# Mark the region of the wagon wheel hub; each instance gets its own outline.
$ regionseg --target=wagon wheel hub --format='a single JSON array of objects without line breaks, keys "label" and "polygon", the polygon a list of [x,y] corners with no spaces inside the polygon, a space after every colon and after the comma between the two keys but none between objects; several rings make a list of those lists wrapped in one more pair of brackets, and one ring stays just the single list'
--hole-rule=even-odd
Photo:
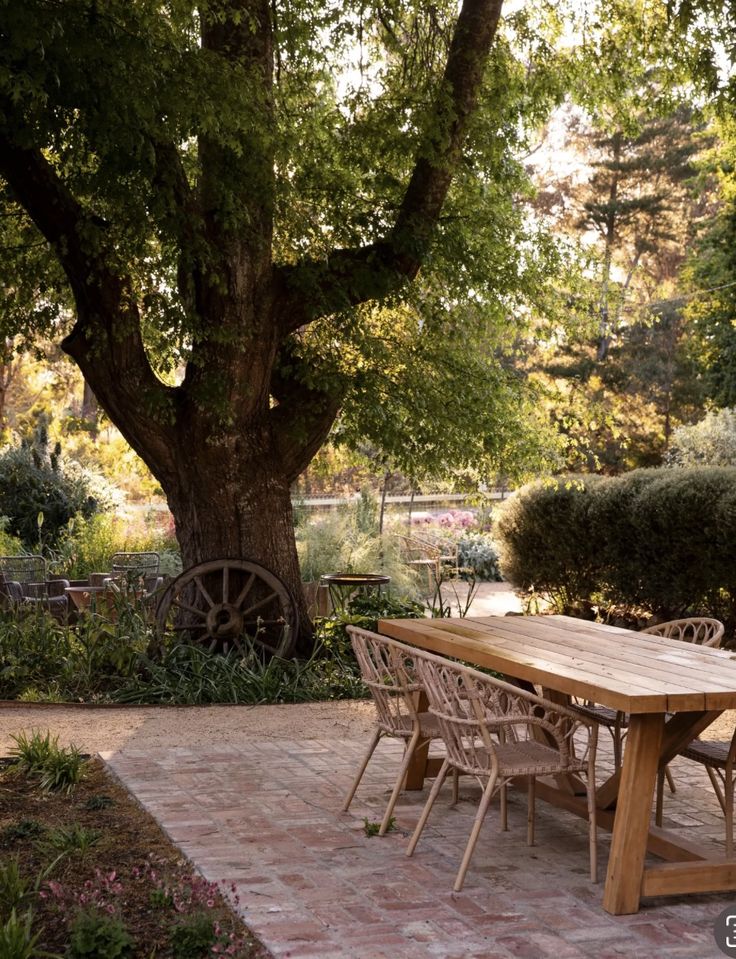
[{"label": "wagon wheel hub", "polygon": [[206,621],[208,634],[213,637],[227,639],[242,635],[244,625],[242,613],[233,605],[224,603],[215,606],[208,612]]}]

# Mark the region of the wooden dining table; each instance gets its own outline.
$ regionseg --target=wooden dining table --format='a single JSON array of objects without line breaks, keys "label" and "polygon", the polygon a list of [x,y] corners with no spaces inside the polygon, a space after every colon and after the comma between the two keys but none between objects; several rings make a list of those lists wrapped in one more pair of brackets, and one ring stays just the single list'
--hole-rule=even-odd
[{"label": "wooden dining table", "polygon": [[[378,632],[407,644],[498,671],[511,678],[543,687],[546,696],[563,704],[575,696],[628,713],[629,721],[622,767],[597,787],[598,823],[613,832],[603,900],[604,909],[614,915],[637,913],[642,897],[736,890],[736,860],[726,860],[715,847],[699,845],[652,823],[652,806],[657,773],[726,709],[736,709],[736,654],[560,615],[430,619],[386,619],[378,621]],[[587,819],[584,786],[573,777],[558,777],[555,781],[538,783],[537,796]],[[432,773],[425,749],[417,750],[413,786]],[[647,851],[666,861],[646,864]]]}]

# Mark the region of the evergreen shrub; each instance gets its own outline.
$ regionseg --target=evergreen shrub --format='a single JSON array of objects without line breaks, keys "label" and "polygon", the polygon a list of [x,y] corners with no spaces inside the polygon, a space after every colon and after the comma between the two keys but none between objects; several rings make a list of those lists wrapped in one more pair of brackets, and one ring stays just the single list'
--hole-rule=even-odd
[{"label": "evergreen shrub", "polygon": [[497,514],[494,535],[499,551],[500,566],[503,577],[522,590],[544,594],[559,608],[569,608],[579,601],[588,599],[597,585],[597,568],[596,551],[591,548],[589,505],[593,492],[602,481],[598,476],[569,476],[536,482],[523,487],[503,503]]},{"label": "evergreen shrub", "polygon": [[637,470],[618,477],[565,477],[524,486],[500,509],[495,534],[500,549],[502,573],[518,588],[544,596],[560,611],[597,603],[643,609],[667,619],[689,614],[713,615],[732,625],[736,622],[736,565],[733,560],[736,537],[736,467],[698,467]]},{"label": "evergreen shrub", "polygon": [[60,446],[50,447],[45,422],[40,421],[32,438],[23,440],[20,446],[7,448],[0,453],[0,513],[7,517],[7,532],[21,540],[25,549],[36,553],[41,546],[55,546],[61,531],[76,513],[89,518],[98,508],[99,504],[92,495],[87,479],[83,474],[64,469],[60,460]]}]

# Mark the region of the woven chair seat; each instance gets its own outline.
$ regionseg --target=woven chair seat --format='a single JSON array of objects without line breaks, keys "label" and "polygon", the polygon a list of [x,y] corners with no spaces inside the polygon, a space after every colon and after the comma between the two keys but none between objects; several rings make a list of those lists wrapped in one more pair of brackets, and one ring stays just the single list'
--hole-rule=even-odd
[{"label": "woven chair seat", "polygon": [[685,757],[703,764],[720,768],[725,768],[728,758],[731,743],[727,741],[712,741],[696,739],[691,742],[680,754]]},{"label": "woven chair seat", "polygon": [[[409,715],[402,715],[393,718],[390,726],[379,721],[377,725],[389,735],[410,738],[414,735],[415,727],[413,718]],[[420,733],[423,738],[432,738],[437,739],[441,738],[439,723],[435,716],[428,712],[418,712],[416,716],[420,729]]]},{"label": "woven chair seat", "polygon": [[574,711],[593,720],[601,725],[612,728],[618,724],[620,728],[627,728],[629,724],[629,720],[628,715],[599,704],[590,704],[586,705],[574,704],[570,706]]},{"label": "woven chair seat", "polygon": [[[524,740],[516,742],[499,744],[494,747],[498,759],[500,772],[504,776],[544,775],[560,772],[562,768],[560,760],[560,754],[558,750],[535,740]],[[568,763],[564,767],[564,772],[585,771],[588,766],[587,756],[584,760],[578,760],[571,756]]]}]

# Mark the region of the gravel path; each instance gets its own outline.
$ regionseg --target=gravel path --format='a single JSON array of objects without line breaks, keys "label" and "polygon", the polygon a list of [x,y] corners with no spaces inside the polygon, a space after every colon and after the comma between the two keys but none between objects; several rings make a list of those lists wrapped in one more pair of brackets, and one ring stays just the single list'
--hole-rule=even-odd
[{"label": "gravel path", "polygon": [[7,755],[13,744],[11,735],[29,729],[50,730],[64,744],[73,743],[84,752],[117,751],[124,747],[137,749],[160,746],[198,747],[232,744],[251,739],[366,739],[372,726],[374,715],[371,703],[349,701],[312,703],[283,706],[133,707],[77,707],[17,704],[0,706],[0,756]]}]

